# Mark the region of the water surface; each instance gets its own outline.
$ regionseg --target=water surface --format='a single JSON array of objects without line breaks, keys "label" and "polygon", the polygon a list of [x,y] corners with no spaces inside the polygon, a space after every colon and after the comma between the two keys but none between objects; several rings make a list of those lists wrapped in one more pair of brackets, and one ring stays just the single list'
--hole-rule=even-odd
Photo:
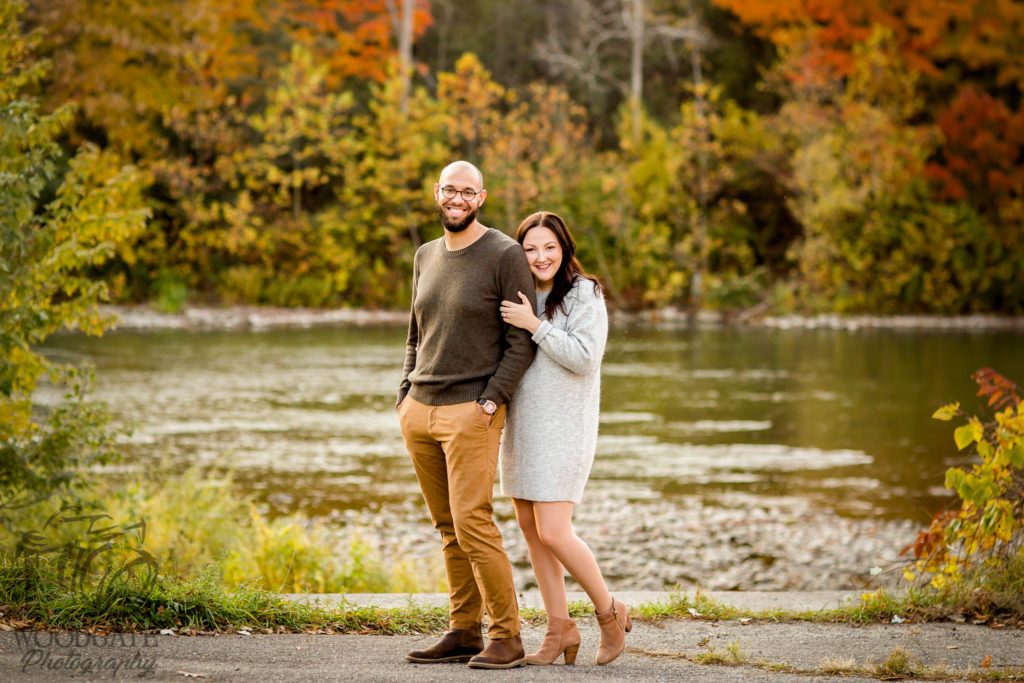
[{"label": "water surface", "polygon": [[[937,406],[956,399],[973,412],[980,408],[970,373],[987,365],[1018,381],[1024,379],[1020,332],[780,329],[760,328],[668,330],[630,327],[612,329],[603,368],[601,433],[589,490],[611,492],[637,500],[699,499],[705,506],[755,506],[759,500],[797,499],[845,516],[924,520],[950,500],[942,485],[945,469],[966,459],[953,446],[951,425],[929,419]],[[132,428],[123,441],[124,469],[141,469],[155,462],[175,467],[216,462],[233,466],[241,483],[273,512],[317,515],[419,502],[419,491],[400,436],[393,407],[404,348],[404,329],[392,326],[290,330],[210,332],[110,332],[100,339],[74,335],[54,337],[45,349],[55,360],[88,361],[96,367],[98,397],[109,402],[118,423]]]}]

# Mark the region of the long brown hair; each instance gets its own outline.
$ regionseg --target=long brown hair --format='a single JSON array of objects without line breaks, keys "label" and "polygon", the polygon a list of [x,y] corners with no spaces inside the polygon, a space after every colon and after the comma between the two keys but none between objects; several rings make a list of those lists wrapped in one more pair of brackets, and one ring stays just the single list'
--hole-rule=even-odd
[{"label": "long brown hair", "polygon": [[557,307],[563,314],[567,313],[564,303],[565,297],[572,288],[577,279],[584,278],[593,283],[595,293],[600,293],[602,288],[597,278],[586,273],[576,257],[576,244],[563,219],[555,213],[540,210],[524,219],[517,229],[516,239],[522,245],[529,230],[538,227],[546,227],[554,233],[562,250],[562,261],[552,280],[552,287],[545,303],[544,317],[550,321]]}]

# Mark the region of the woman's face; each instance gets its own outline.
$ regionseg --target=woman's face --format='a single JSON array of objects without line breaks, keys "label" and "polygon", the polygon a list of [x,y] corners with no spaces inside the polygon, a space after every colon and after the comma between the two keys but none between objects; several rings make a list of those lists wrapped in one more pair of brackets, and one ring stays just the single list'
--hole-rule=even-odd
[{"label": "woman's face", "polygon": [[531,271],[535,278],[538,289],[543,290],[550,288],[552,284],[552,280],[560,267],[563,255],[561,246],[554,232],[549,228],[542,226],[536,226],[527,232],[522,243]]}]

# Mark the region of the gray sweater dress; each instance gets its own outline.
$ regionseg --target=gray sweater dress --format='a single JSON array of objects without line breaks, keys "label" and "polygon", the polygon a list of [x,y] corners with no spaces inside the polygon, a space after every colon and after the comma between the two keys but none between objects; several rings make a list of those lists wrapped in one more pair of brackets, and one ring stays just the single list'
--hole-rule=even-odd
[{"label": "gray sweater dress", "polygon": [[[598,430],[600,391],[600,367],[606,343],[608,326],[605,302],[589,280],[579,278],[564,299],[566,315],[557,308],[550,322],[543,319],[532,338],[539,346],[533,362],[522,377],[509,405],[500,453],[500,477],[502,493],[506,496],[534,501],[580,501],[593,462]],[[544,309],[547,293],[537,291],[538,318]]]}]

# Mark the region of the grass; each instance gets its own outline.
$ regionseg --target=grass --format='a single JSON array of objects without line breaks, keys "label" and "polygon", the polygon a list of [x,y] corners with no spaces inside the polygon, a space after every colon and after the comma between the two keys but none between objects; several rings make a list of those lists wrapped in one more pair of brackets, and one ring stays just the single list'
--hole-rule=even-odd
[{"label": "grass", "polygon": [[[301,632],[320,629],[340,632],[390,634],[438,632],[447,628],[447,609],[425,607],[414,604],[398,608],[358,607],[348,602],[335,607],[297,603],[266,589],[257,581],[227,587],[223,581],[221,568],[215,564],[191,580],[162,576],[148,584],[128,577],[108,584],[72,585],[59,579],[58,557],[13,560],[0,557],[0,609],[6,621],[20,628],[49,627],[63,629],[104,628],[114,630],[140,630],[169,628],[211,631],[253,628],[274,631]],[[699,591],[692,596],[676,591],[665,601],[630,606],[634,620],[655,622],[666,619],[745,620],[760,622],[806,621],[820,623],[889,623],[893,614],[929,616],[942,613],[932,611],[934,598],[911,592],[899,597],[881,592],[863,594],[860,603],[837,609],[799,612],[782,610],[754,611],[736,608],[716,601]],[[546,623],[543,609],[524,608],[519,612],[522,621],[537,625]],[[721,659],[739,664],[740,654],[727,649],[723,652],[707,652],[703,664]],[[570,602],[570,615],[576,618],[593,616],[593,608],[587,601]],[[902,667],[897,657],[883,665],[895,671]],[[846,663],[822,664],[843,669]]]},{"label": "grass", "polygon": [[897,647],[891,652],[883,663],[873,668],[872,674],[879,678],[891,678],[912,676],[916,673],[916,669],[914,659],[911,653],[903,648]]},{"label": "grass", "polygon": [[708,665],[724,665],[735,666],[747,663],[748,657],[739,641],[731,641],[726,645],[724,650],[720,650],[709,646],[705,652],[699,653],[691,658],[695,662]]},{"label": "grass", "polygon": [[[52,557],[33,562],[0,563],[0,622],[5,629],[82,631],[99,635],[115,632],[155,631],[169,629],[179,634],[250,633],[338,633],[376,635],[439,633],[448,628],[448,610],[444,607],[428,607],[413,603],[397,608],[361,607],[345,601],[338,604],[309,604],[293,601],[252,584],[226,588],[214,568],[190,581],[160,577],[147,585],[130,578],[106,584],[100,589],[75,591],[56,580]],[[972,668],[966,671],[920,665],[909,651],[897,647],[880,663],[859,664],[851,659],[826,659],[814,670],[802,670],[783,662],[752,661],[739,640],[731,641],[722,649],[709,646],[710,638],[699,641],[700,652],[692,654],[632,650],[635,654],[683,659],[706,666],[745,666],[777,673],[874,677],[883,680],[906,678],[937,681],[958,680],[1000,681],[1024,679],[1024,668]],[[668,603],[636,605],[636,620],[668,619],[670,605],[678,618],[696,619],[691,609],[718,615],[739,613],[698,594],[691,600],[677,592]],[[872,611],[859,606],[849,608],[848,621],[860,624]],[[544,623],[543,610],[522,609],[522,620],[537,624]],[[593,615],[589,604],[574,601],[569,608],[574,617]],[[759,613],[742,611],[753,619],[778,622],[783,612]],[[829,621],[839,621],[838,610],[830,612]],[[882,603],[876,595],[872,602]]]},{"label": "grass", "polygon": [[1024,620],[1024,551],[996,561],[992,561],[966,573],[959,583],[948,582],[941,592],[941,599],[937,605],[947,617],[958,612],[986,620],[1001,618],[1019,622]]},{"label": "grass", "polygon": [[102,631],[136,631],[170,629],[188,632],[219,632],[245,630],[264,632],[327,632],[373,634],[429,633],[443,630],[448,624],[447,609],[411,605],[399,608],[361,607],[345,602],[337,606],[308,605],[299,603],[252,585],[227,589],[213,570],[192,581],[163,578],[144,586],[133,580],[120,581],[90,592],[75,592],[52,580],[53,567],[45,563],[35,565],[19,564],[0,567],[0,602],[4,622],[16,629],[46,629]]},{"label": "grass", "polygon": [[848,675],[857,669],[857,661],[853,658],[834,658],[830,657],[823,660],[814,672],[824,675]]},{"label": "grass", "polygon": [[947,665],[927,666],[917,663],[911,652],[899,647],[895,648],[881,664],[869,662],[862,665],[852,658],[826,658],[816,669],[801,669],[784,662],[752,661],[744,650],[740,641],[732,641],[722,650],[709,646],[705,638],[697,644],[706,651],[695,654],[662,651],[632,650],[634,654],[651,657],[674,659],[680,659],[708,666],[745,666],[774,673],[786,673],[812,677],[820,676],[867,677],[883,680],[899,680],[910,679],[932,681],[990,681],[1019,680],[1024,678],[1024,668],[1004,668],[1000,669],[971,667],[965,670],[952,669]]},{"label": "grass", "polygon": [[117,562],[144,552],[160,574],[192,581],[216,565],[226,587],[238,587],[255,582],[268,590],[285,593],[320,592],[433,592],[446,590],[441,556],[420,560],[407,559],[401,547],[385,549],[376,531],[350,523],[338,534],[311,520],[294,515],[271,519],[260,512],[252,499],[237,492],[231,472],[211,467],[189,469],[180,474],[157,472],[115,485],[99,482],[77,492],[76,509],[62,510],[57,502],[44,501],[29,508],[0,511],[0,557],[14,558],[19,543],[30,537],[36,551],[72,547],[88,556],[111,539],[117,548],[96,555],[97,561]]},{"label": "grass", "polygon": [[679,591],[672,592],[666,600],[631,607],[631,613],[642,619],[655,622],[664,619],[690,618],[711,621],[737,620],[741,619],[762,622],[798,621],[820,623],[831,623],[836,622],[857,624],[876,623],[889,623],[894,614],[917,621],[932,621],[945,619],[950,612],[943,608],[941,596],[919,589],[911,589],[899,595],[879,591],[862,594],[860,602],[837,608],[802,611],[779,609],[756,611],[736,607],[714,600],[699,590],[691,596]]}]

